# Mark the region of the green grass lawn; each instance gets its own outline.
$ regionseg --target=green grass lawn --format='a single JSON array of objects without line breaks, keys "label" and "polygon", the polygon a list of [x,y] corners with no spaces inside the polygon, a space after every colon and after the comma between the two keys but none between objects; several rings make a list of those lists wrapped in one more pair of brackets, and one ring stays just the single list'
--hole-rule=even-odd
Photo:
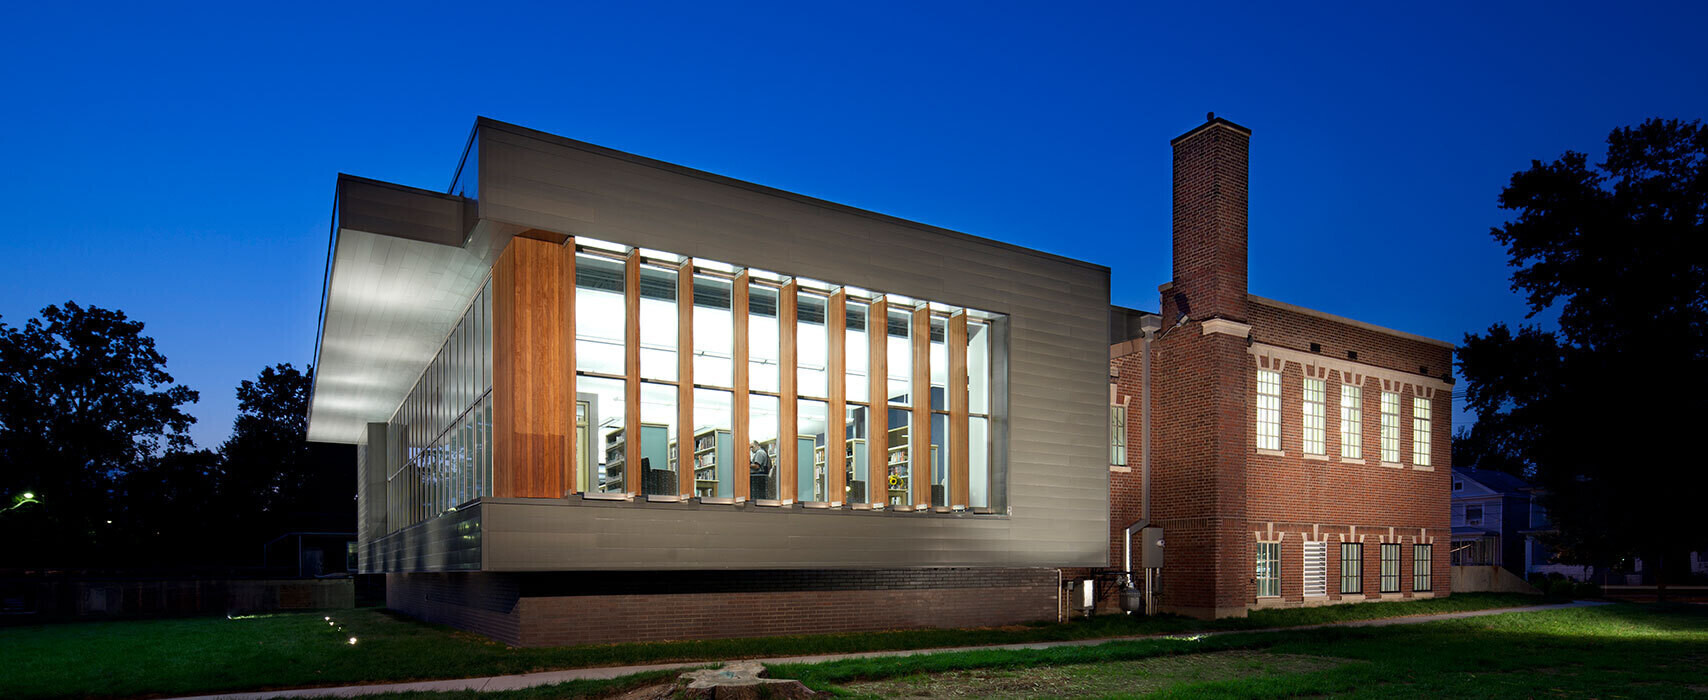
[{"label": "green grass lawn", "polygon": [[1136,641],[1032,651],[979,651],[772,667],[772,676],[801,679],[812,687],[854,697],[906,696],[912,698],[1029,696],[1015,690],[1040,677],[1052,683],[1042,694],[1054,697],[1271,697],[1282,696],[1413,697],[1540,697],[1626,698],[1705,697],[1708,685],[1708,606],[1619,604],[1601,607],[1510,614],[1391,627],[1346,628]]},{"label": "green grass lawn", "polygon": [[1250,618],[1209,622],[1172,617],[1148,618],[1114,615],[1067,623],[980,630],[936,630],[545,648],[511,648],[475,635],[412,621],[372,608],[331,613],[336,625],[328,625],[322,614],[283,614],[248,617],[73,623],[0,629],[0,686],[8,698],[161,695],[495,675],[577,667],[1081,639],[1208,630],[1250,629],[1535,604],[1543,601],[1529,595],[1463,594],[1440,599],[1254,612]]}]

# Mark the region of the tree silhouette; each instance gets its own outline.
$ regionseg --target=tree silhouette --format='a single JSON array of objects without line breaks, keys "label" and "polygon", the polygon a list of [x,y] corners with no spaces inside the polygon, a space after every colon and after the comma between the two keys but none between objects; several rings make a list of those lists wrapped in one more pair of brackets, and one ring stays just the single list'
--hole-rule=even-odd
[{"label": "tree silhouette", "polygon": [[40,499],[39,506],[8,513],[5,524],[12,563],[83,564],[107,560],[124,549],[122,536],[107,523],[123,517],[118,491],[124,477],[158,455],[191,446],[186,430],[195,420],[180,408],[197,400],[197,392],[174,383],[152,338],[143,334],[143,325],[118,311],[68,302],[61,306],[49,306],[19,329],[0,324],[0,493],[34,492]]},{"label": "tree silhouette", "polygon": [[1685,552],[1708,547],[1708,534],[1694,522],[1708,479],[1696,443],[1708,412],[1708,226],[1708,132],[1699,123],[1654,119],[1610,133],[1606,161],[1591,167],[1585,154],[1572,152],[1515,174],[1500,196],[1500,205],[1518,215],[1491,234],[1509,250],[1514,290],[1526,294],[1532,315],[1557,309],[1559,331],[1497,324],[1481,335],[1468,334],[1459,354],[1469,408],[1479,417],[1465,447],[1494,462],[1532,470],[1559,535],[1552,540],[1568,562],[1603,565],[1635,553],[1669,577]]}]

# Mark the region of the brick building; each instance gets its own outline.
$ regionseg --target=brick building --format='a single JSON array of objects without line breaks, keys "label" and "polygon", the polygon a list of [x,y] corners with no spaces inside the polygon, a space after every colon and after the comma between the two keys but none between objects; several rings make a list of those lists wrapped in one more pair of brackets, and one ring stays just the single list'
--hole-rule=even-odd
[{"label": "brick building", "polygon": [[[1125,421],[1127,460],[1111,467],[1111,561],[1120,564],[1127,525],[1145,521],[1165,532],[1166,554],[1158,592],[1159,610],[1202,617],[1243,616],[1248,609],[1447,595],[1448,581],[1452,345],[1250,294],[1247,283],[1248,129],[1216,117],[1172,141],[1174,152],[1173,280],[1159,287],[1161,316],[1117,308],[1111,314],[1111,401],[1136,419]],[[1144,404],[1147,352],[1150,360],[1149,453],[1144,418],[1130,407]],[[1148,520],[1143,505],[1143,471],[1148,461],[1152,479]]]},{"label": "brick building", "polygon": [[[1447,533],[1448,345],[1251,296],[1246,289],[1246,129],[1215,119],[1175,140],[1174,274],[1155,315],[1109,306],[1109,268],[839,205],[481,118],[445,192],[340,175],[308,427],[310,440],[358,444],[359,571],[386,575],[388,605],[416,616],[527,645],[1011,624],[1064,615],[1063,580],[1120,573],[1130,524],[1152,524],[1166,533],[1167,562],[1154,578],[1161,610],[1206,616],[1238,615],[1253,607],[1444,594]],[[1362,564],[1358,592],[1342,582],[1342,551]]]}]

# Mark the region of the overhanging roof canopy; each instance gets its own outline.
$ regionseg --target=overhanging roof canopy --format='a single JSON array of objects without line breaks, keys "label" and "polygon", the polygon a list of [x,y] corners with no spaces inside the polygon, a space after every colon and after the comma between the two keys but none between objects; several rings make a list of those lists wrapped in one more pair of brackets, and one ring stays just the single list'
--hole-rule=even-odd
[{"label": "overhanging roof canopy", "polygon": [[339,176],[333,237],[324,294],[314,385],[309,408],[308,439],[317,442],[356,443],[362,437],[366,423],[387,421],[462,315],[491,266],[488,227],[473,225],[473,204],[462,197],[343,175]]}]

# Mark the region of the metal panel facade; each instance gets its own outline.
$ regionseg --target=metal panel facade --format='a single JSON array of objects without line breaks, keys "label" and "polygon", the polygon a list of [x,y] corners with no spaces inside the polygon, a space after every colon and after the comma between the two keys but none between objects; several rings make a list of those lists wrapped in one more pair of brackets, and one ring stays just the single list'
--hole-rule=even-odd
[{"label": "metal panel facade", "polygon": [[[1006,461],[1007,479],[991,485],[992,504],[1007,504],[996,514],[937,514],[583,501],[578,495],[563,499],[484,499],[479,508],[481,570],[495,571],[938,567],[1074,567],[1107,565],[1108,513],[1107,434],[1109,269],[704,173],[484,119],[476,135],[480,219],[507,230],[536,229],[621,243],[1007,315],[993,330],[1008,348],[993,358],[992,389],[1008,403],[992,405],[993,465]],[[386,571],[446,570],[444,562],[420,548],[443,537],[409,530],[384,538]]]}]

